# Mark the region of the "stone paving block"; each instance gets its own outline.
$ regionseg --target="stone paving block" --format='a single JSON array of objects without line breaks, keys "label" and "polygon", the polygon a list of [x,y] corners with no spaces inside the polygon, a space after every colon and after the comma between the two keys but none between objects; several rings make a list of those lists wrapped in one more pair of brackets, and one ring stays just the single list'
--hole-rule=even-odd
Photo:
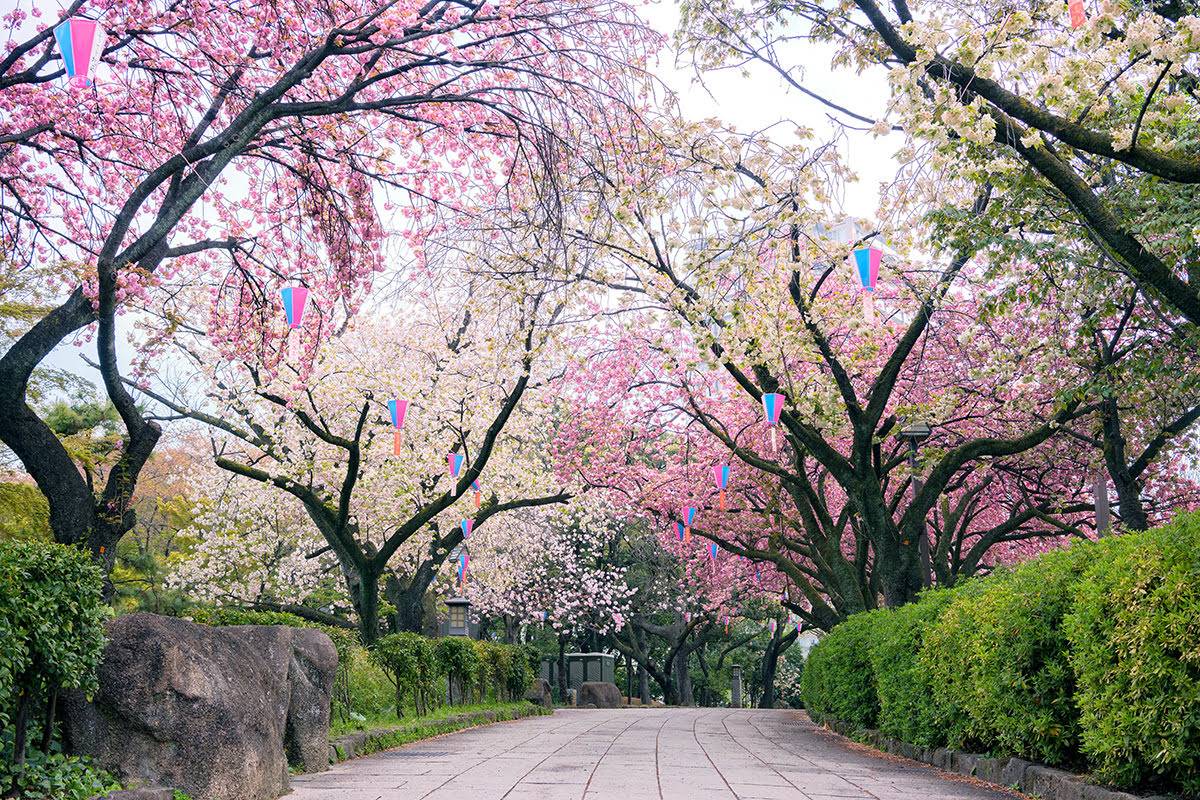
[{"label": "stone paving block", "polygon": [[292,800],[584,800],[660,800],[679,800],[1006,800],[1005,794],[943,779],[933,770],[897,765],[851,747],[813,726],[801,715],[787,711],[640,708],[607,710],[562,709],[552,715],[459,733],[338,765],[328,773],[294,778]]}]

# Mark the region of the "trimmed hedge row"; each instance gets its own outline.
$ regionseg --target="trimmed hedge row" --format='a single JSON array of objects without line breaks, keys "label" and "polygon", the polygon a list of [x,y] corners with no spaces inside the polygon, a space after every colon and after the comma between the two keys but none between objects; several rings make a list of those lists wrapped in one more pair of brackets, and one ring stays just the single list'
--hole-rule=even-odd
[{"label": "trimmed hedge row", "polygon": [[1180,791],[1187,797],[1200,797],[1200,515],[1189,514],[1155,530],[1076,545],[954,589],[928,591],[908,607],[857,614],[834,629],[811,652],[803,674],[802,696],[813,719],[835,719],[919,745],[1018,756],[1046,763],[1088,770],[1098,779],[1115,785]]},{"label": "trimmed hedge row", "polygon": [[415,633],[395,633],[380,638],[370,649],[363,647],[355,631],[313,623],[291,614],[227,608],[197,608],[188,613],[195,622],[213,625],[279,625],[319,629],[330,635],[339,654],[339,670],[333,698],[335,717],[345,720],[353,713],[368,718],[390,709],[402,717],[407,702],[420,716],[445,702],[448,681],[453,690],[450,694],[457,704],[522,698],[534,676],[538,653],[527,647],[453,637],[430,639]]}]

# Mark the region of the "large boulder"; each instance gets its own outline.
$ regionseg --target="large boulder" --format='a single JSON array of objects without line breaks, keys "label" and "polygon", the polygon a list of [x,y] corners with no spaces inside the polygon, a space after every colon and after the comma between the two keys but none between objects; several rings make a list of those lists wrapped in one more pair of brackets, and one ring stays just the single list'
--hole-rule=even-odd
[{"label": "large boulder", "polygon": [[66,698],[66,726],[71,748],[127,781],[177,787],[196,800],[272,800],[288,790],[288,756],[307,772],[328,768],[328,731],[332,688],[337,666],[337,653],[329,637],[320,631],[276,626],[209,627],[174,618],[138,613],[110,621],[99,676],[99,690],[91,703],[78,694]]},{"label": "large boulder", "polygon": [[549,683],[545,679],[537,678],[525,696],[526,701],[548,708],[553,708],[553,700],[552,691]]},{"label": "large boulder", "polygon": [[614,683],[604,682],[592,682],[588,681],[581,684],[577,697],[576,704],[580,707],[586,707],[590,706],[603,709],[620,707],[622,696],[620,690]]}]

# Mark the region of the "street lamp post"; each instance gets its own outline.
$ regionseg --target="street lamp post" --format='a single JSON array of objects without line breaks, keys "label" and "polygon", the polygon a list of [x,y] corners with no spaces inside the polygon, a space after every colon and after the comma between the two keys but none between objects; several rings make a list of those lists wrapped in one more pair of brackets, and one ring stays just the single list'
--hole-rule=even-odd
[{"label": "street lamp post", "polygon": [[[928,423],[918,422],[907,425],[898,432],[898,437],[908,442],[910,448],[909,453],[909,463],[913,470],[913,496],[914,502],[923,489],[923,483],[916,471],[916,458],[919,445],[932,434],[932,428]],[[918,550],[921,572],[921,584],[923,588],[928,588],[931,584],[931,557],[924,516],[922,516],[918,530]]]}]

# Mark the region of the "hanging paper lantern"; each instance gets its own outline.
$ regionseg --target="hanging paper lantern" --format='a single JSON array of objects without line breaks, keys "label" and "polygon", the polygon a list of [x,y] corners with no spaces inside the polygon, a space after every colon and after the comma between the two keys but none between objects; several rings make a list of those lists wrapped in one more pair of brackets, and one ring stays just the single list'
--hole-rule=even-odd
[{"label": "hanging paper lantern", "polygon": [[309,290],[304,286],[286,287],[280,290],[283,302],[286,318],[290,328],[297,329],[301,327],[309,294]]},{"label": "hanging paper lantern", "polygon": [[105,31],[98,22],[81,17],[73,17],[64,21],[54,28],[54,35],[60,50],[70,85],[75,88],[87,88],[94,85],[95,68],[103,52],[106,35]]},{"label": "hanging paper lantern", "polygon": [[475,506],[478,511],[481,507],[481,501],[482,491],[478,480],[472,481],[472,488],[474,492],[474,496]]},{"label": "hanging paper lantern", "polygon": [[880,263],[882,258],[882,251],[875,248],[861,248],[854,251],[858,275],[864,294],[863,304],[864,320],[869,324],[873,324],[875,318],[873,294],[876,288]]},{"label": "hanging paper lantern", "polygon": [[449,474],[452,479],[457,479],[464,464],[465,458],[464,454],[454,453],[452,452],[448,454],[448,462]]},{"label": "hanging paper lantern", "polygon": [[677,539],[682,542],[685,538],[685,525],[681,522],[675,522]]},{"label": "hanging paper lantern", "polygon": [[768,622],[768,628],[771,634],[774,635],[777,627],[777,623],[775,619],[770,619]]},{"label": "hanging paper lantern", "polygon": [[1073,29],[1078,29],[1086,24],[1087,18],[1083,0],[1069,0],[1068,5],[1071,25]]},{"label": "hanging paper lantern", "polygon": [[469,519],[464,519],[460,522],[464,540],[469,538],[473,528],[473,520]]},{"label": "hanging paper lantern", "polygon": [[782,394],[776,393],[764,393],[762,399],[766,420],[770,428],[772,447],[773,451],[778,449],[776,429],[779,423],[784,403],[784,398]]},{"label": "hanging paper lantern", "polygon": [[723,619],[724,623],[725,634],[728,635],[730,628],[730,619],[728,615],[725,615]]},{"label": "hanging paper lantern", "polygon": [[468,553],[464,550],[461,554],[459,559],[458,576],[458,583],[465,588],[469,559]]},{"label": "hanging paper lantern", "polygon": [[726,496],[725,491],[727,487],[731,469],[730,465],[718,465],[713,467],[714,481],[719,491],[719,507],[722,512],[726,509],[725,498]]},{"label": "hanging paper lantern", "polygon": [[854,255],[859,278],[863,291],[874,292],[877,284],[879,269],[883,253],[877,248],[861,248],[854,251]]},{"label": "hanging paper lantern", "polygon": [[681,515],[683,519],[684,529],[683,541],[690,541],[690,528],[693,523],[696,512],[696,507],[683,507],[681,510]]},{"label": "hanging paper lantern", "polygon": [[[303,318],[308,298],[309,291],[306,287],[286,287],[280,290],[288,326],[290,330],[299,330],[302,326]],[[294,361],[298,358],[297,348],[299,341],[299,335],[293,335],[289,332],[288,340],[289,350],[289,360]]]},{"label": "hanging paper lantern", "polygon": [[388,403],[389,410],[394,431],[394,443],[393,454],[397,456],[401,455],[402,434],[402,430],[409,402],[408,400],[390,399]]},{"label": "hanging paper lantern", "polygon": [[548,611],[543,610],[541,613],[541,618],[543,623],[548,622],[549,616]]}]

